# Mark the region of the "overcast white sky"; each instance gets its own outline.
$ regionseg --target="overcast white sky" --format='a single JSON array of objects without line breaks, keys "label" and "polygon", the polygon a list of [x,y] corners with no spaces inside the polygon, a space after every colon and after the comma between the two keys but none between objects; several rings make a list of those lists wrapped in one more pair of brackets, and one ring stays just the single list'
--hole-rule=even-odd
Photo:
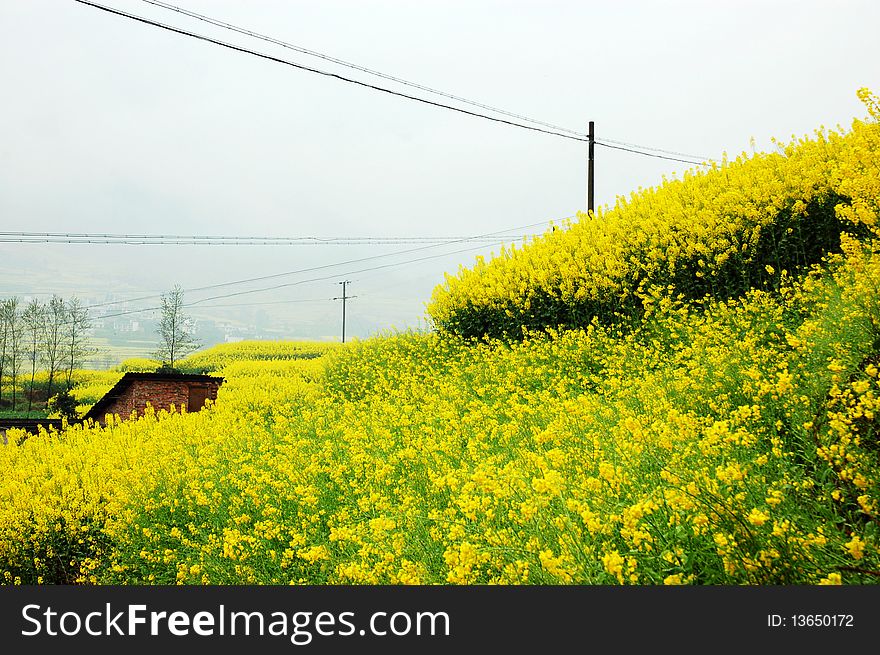
[{"label": "overcast white sky", "polygon": [[[137,23],[67,0],[0,0],[0,230],[291,236],[462,236],[498,231],[574,214],[585,207],[586,144],[493,123],[382,94]],[[862,85],[880,92],[880,4],[873,0],[740,2],[334,1],[307,2],[168,0],[173,4],[338,58],[578,131],[594,119],[598,137],[712,157],[748,151],[750,137],[767,150],[772,136],[784,139],[865,115],[854,93]],[[401,250],[410,247],[235,247],[0,244],[0,293],[139,294],[164,291],[176,283],[191,288]],[[362,337],[389,326],[415,326],[441,273],[472,262],[474,253],[459,254],[348,277],[358,298],[349,305],[350,328]],[[596,201],[602,205],[687,166],[597,147]],[[104,4],[304,64],[404,91],[403,87],[181,16],[138,0],[104,0]],[[328,301],[260,306],[270,318],[306,321],[324,337],[339,334],[339,304]],[[370,265],[362,264],[325,271],[340,277],[236,298],[239,303],[332,298],[344,273]],[[378,261],[377,265],[461,249],[461,244]],[[294,282],[321,274],[276,280]]]}]

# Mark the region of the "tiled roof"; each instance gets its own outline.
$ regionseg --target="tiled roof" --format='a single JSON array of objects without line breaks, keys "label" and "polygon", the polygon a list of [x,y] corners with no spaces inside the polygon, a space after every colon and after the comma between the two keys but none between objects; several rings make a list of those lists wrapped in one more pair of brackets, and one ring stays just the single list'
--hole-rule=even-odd
[{"label": "tiled roof", "polygon": [[116,383],[117,384],[92,406],[82,419],[89,419],[98,420],[107,408],[123,394],[134,381],[173,381],[196,382],[216,382],[219,386],[225,378],[205,375],[170,373],[158,373],[128,372]]}]

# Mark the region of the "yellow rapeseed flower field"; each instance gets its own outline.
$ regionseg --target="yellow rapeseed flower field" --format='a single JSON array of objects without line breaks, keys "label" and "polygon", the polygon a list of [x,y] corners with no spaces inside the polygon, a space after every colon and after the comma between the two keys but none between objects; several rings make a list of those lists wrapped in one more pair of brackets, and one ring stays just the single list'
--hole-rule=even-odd
[{"label": "yellow rapeseed flower field", "polygon": [[[14,430],[0,453],[0,575],[6,583],[161,584],[874,584],[880,572],[880,430],[880,242],[877,231],[880,137],[876,121],[857,122],[850,133],[822,133],[789,146],[784,154],[742,159],[644,193],[592,221],[585,220],[447,282],[435,299],[436,334],[400,333],[347,344],[245,343],[212,348],[181,363],[185,370],[214,372],[226,379],[215,404],[198,413],[165,410],[103,426],[89,424],[27,438]],[[517,339],[473,338],[452,327],[482,323],[484,307],[500,308]],[[800,254],[793,260],[763,258],[762,236],[782,210],[793,232],[779,247]],[[533,323],[527,304],[540,296],[574,304],[570,323]],[[794,217],[813,215],[831,200],[837,238],[816,241]],[[584,301],[625,313],[638,307],[629,323],[581,313]],[[720,274],[731,259],[749,270],[737,278]],[[862,92],[875,120],[880,117],[875,98]],[[681,269],[699,281],[689,293]]]},{"label": "yellow rapeseed flower field", "polygon": [[794,273],[819,262],[826,251],[838,249],[842,228],[864,236],[876,225],[879,129],[877,100],[865,88],[858,92],[872,114],[871,121],[854,120],[849,132],[818,130],[813,138],[798,139],[786,145],[778,144],[778,152],[751,155],[715,164],[709,172],[686,172],[682,179],[665,180],[663,186],[636,191],[628,199],[620,197],[612,209],[552,228],[521,249],[513,245],[488,262],[479,257],[476,265],[449,276],[434,292],[429,311],[438,330],[469,336],[519,336],[521,326],[582,326],[595,317],[603,323],[638,321],[642,314],[645,289],[651,286],[670,286],[690,299],[736,297],[752,288],[777,287],[783,272]]}]

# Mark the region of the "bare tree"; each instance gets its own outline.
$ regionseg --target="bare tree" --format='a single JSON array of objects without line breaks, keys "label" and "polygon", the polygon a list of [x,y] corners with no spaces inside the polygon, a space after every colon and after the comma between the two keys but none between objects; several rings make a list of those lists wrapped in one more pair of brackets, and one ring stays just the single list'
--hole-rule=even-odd
[{"label": "bare tree", "polygon": [[53,381],[61,363],[63,334],[66,320],[66,309],[64,299],[54,293],[45,308],[45,315],[43,335],[43,355],[48,374],[47,391],[47,399],[52,396]]},{"label": "bare tree", "polygon": [[9,341],[9,324],[7,319],[6,308],[8,300],[4,299],[0,303],[0,409],[2,409],[3,383],[7,357],[7,349]]},{"label": "bare tree", "polygon": [[22,318],[28,339],[28,357],[31,363],[31,377],[28,396],[28,414],[31,413],[33,401],[35,374],[37,367],[37,363],[40,357],[41,334],[44,328],[45,314],[45,309],[41,303],[34,297],[28,304],[22,314]]},{"label": "bare tree", "polygon": [[162,314],[158,331],[160,338],[160,344],[156,354],[157,358],[167,363],[169,367],[173,369],[176,361],[199,347],[199,343],[192,333],[191,320],[183,313],[184,303],[183,291],[178,284],[171,291],[161,296]]},{"label": "bare tree", "polygon": [[73,297],[66,305],[63,339],[64,339],[64,350],[63,357],[65,366],[66,388],[68,393],[72,387],[72,378],[74,370],[82,365],[85,359],[92,351],[88,344],[87,332],[91,325],[87,308],[83,306],[79,298]]},{"label": "bare tree", "polygon": [[19,299],[14,297],[0,302],[0,318],[3,324],[3,357],[0,361],[4,362],[3,369],[0,373],[0,381],[2,381],[2,373],[8,371],[11,389],[11,407],[14,412],[17,403],[16,386],[20,363],[20,357],[22,346],[22,331]]}]

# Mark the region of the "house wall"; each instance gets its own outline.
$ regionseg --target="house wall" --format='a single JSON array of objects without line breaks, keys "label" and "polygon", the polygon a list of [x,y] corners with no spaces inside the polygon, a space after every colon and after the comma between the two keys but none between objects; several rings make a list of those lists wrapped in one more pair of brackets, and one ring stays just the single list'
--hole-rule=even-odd
[{"label": "house wall", "polygon": [[174,405],[177,411],[188,408],[190,386],[207,390],[207,399],[216,400],[219,384],[215,382],[193,382],[178,380],[171,381],[161,380],[135,380],[115,402],[107,407],[99,422],[104,423],[108,414],[115,414],[124,419],[130,418],[133,412],[138,416],[143,415],[148,404],[156,410],[167,409]]}]

